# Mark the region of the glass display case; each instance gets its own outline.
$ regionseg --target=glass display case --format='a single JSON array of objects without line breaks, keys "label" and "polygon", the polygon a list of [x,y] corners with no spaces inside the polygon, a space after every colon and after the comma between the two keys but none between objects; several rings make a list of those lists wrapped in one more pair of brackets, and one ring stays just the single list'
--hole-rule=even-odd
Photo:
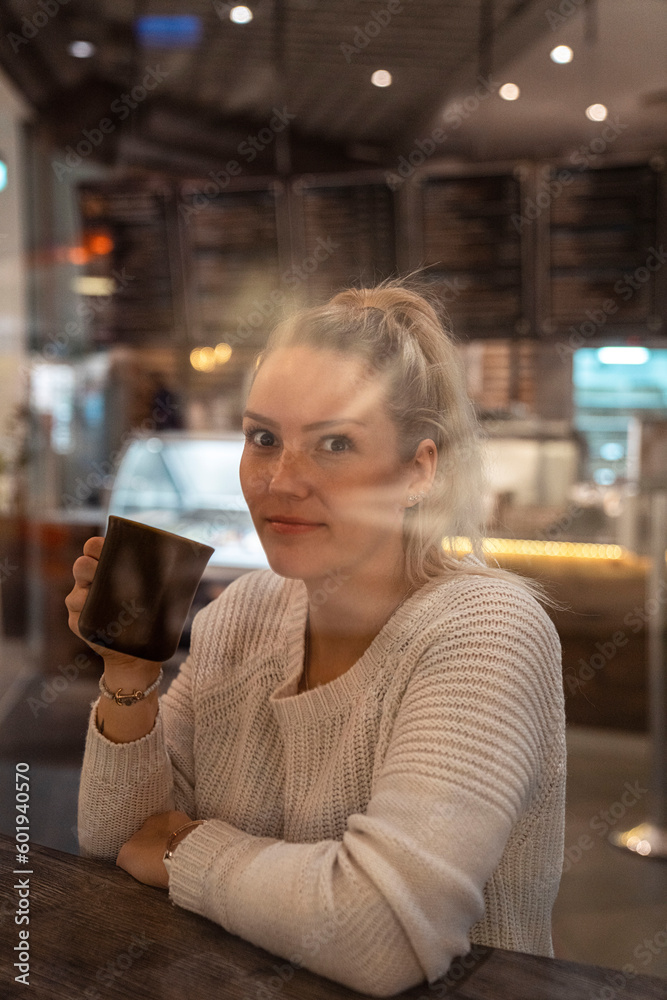
[{"label": "glass display case", "polygon": [[107,513],[122,516],[209,544],[215,548],[204,577],[225,584],[243,572],[258,568],[266,568],[268,564],[242,493],[239,476],[239,465],[243,447],[242,434],[202,433],[173,431],[134,437],[128,442],[120,459],[109,500]]}]

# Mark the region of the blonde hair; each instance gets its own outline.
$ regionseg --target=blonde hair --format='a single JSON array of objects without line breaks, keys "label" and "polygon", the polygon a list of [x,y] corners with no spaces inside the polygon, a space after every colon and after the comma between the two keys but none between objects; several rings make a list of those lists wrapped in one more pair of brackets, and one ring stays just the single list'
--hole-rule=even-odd
[{"label": "blonde hair", "polygon": [[[406,463],[413,457],[421,439],[432,438],[438,453],[437,470],[429,493],[421,502],[405,510],[403,532],[406,577],[414,588],[451,571],[512,579],[544,602],[551,603],[538,584],[497,567],[485,565],[482,547],[484,479],[477,418],[467,392],[463,361],[441,305],[425,285],[416,281],[413,273],[403,278],[388,279],[371,288],[350,288],[336,294],[324,305],[302,309],[279,322],[270,335],[265,348],[257,358],[252,380],[268,355],[278,348],[304,345],[352,354],[364,360],[371,372],[387,376],[386,407],[397,428],[400,460]],[[467,536],[477,561],[458,557],[455,539]]]}]

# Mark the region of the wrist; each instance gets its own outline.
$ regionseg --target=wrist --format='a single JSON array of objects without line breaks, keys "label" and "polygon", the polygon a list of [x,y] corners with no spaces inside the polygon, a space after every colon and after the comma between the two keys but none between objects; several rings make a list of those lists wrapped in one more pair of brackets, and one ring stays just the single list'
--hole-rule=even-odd
[{"label": "wrist", "polygon": [[[102,695],[110,701],[115,701],[117,705],[126,706],[131,706],[142,700],[148,699],[150,695],[156,694],[163,675],[162,667],[155,680],[145,689],[139,688],[127,689],[122,685],[118,688],[110,688],[107,682],[106,673],[102,675],[99,681],[99,688]],[[128,679],[124,679],[125,684]]]},{"label": "wrist", "polygon": [[173,850],[189,836],[197,826],[201,825],[205,821],[200,820],[198,821],[193,821],[193,823],[188,825],[186,829],[180,829],[175,837],[173,834],[172,849]]},{"label": "wrist", "polygon": [[105,660],[103,676],[106,684],[111,690],[116,690],[120,687],[124,690],[137,688],[143,690],[151,684],[158,676],[163,664],[151,661],[133,660],[124,665],[115,662],[109,662]]},{"label": "wrist", "polygon": [[192,821],[178,828],[170,834],[167,840],[163,861],[171,862],[175,850],[197,826],[202,824],[205,820]]}]

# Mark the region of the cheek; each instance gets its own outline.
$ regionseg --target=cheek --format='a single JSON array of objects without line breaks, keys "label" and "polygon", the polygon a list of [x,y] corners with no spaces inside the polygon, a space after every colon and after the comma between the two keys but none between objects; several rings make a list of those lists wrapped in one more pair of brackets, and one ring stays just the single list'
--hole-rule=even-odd
[{"label": "cheek", "polygon": [[247,502],[264,491],[264,481],[257,463],[253,458],[244,451],[242,455],[239,467],[239,473],[242,491]]},{"label": "cheek", "polygon": [[406,492],[403,485],[403,480],[394,467],[367,464],[364,468],[346,471],[346,474],[333,477],[326,483],[325,490],[332,506],[353,516],[356,511],[357,519],[361,514],[369,511],[378,513],[382,510],[394,512],[400,507],[402,512],[402,502]]}]

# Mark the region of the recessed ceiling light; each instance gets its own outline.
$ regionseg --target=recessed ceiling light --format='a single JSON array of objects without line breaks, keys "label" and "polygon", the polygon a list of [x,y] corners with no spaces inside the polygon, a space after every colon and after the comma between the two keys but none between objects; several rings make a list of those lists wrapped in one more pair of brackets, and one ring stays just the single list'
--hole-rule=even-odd
[{"label": "recessed ceiling light", "polygon": [[77,58],[89,58],[93,56],[96,50],[96,46],[88,41],[82,40],[77,40],[70,43],[68,47],[69,54]]},{"label": "recessed ceiling light", "polygon": [[565,64],[571,62],[573,58],[573,51],[568,45],[559,45],[550,51],[550,57],[554,63]]},{"label": "recessed ceiling light", "polygon": [[520,95],[520,90],[518,86],[512,83],[506,83],[499,88],[499,96],[506,101],[512,101],[517,100]]},{"label": "recessed ceiling light", "polygon": [[585,113],[589,120],[597,122],[606,120],[607,114],[607,108],[602,104],[596,103],[587,107]]},{"label": "recessed ceiling light", "polygon": [[244,5],[237,5],[232,7],[229,13],[229,17],[232,22],[239,24],[249,23],[253,18],[253,14],[250,8]]},{"label": "recessed ceiling light", "polygon": [[378,87],[387,87],[391,85],[392,81],[392,76],[387,70],[376,70],[371,77],[371,82]]}]

